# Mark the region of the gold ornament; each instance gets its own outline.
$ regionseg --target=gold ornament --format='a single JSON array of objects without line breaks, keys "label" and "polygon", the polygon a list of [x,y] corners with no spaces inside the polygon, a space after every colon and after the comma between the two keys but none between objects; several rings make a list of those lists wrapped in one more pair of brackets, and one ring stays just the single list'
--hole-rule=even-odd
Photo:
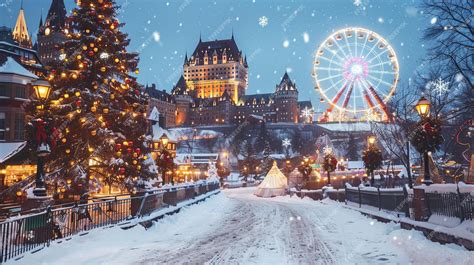
[{"label": "gold ornament", "polygon": [[94,106],[91,107],[91,112],[96,112],[97,108]]},{"label": "gold ornament", "polygon": [[71,150],[69,149],[67,149],[65,150],[66,154],[69,154]]},{"label": "gold ornament", "polygon": [[62,138],[61,142],[62,140],[62,143],[66,143],[67,139],[66,138]]},{"label": "gold ornament", "polygon": [[92,130],[91,133],[92,136],[96,136],[97,133],[96,130]]},{"label": "gold ornament", "polygon": [[76,91],[75,94],[75,96],[79,97],[81,95],[79,91]]}]

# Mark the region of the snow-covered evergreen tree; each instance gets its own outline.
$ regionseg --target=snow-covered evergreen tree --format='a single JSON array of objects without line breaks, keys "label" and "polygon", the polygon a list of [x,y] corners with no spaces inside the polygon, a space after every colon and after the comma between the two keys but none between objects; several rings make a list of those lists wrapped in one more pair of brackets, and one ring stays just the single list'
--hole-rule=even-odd
[{"label": "snow-covered evergreen tree", "polygon": [[57,144],[50,157],[48,167],[52,170],[62,170],[60,175],[75,182],[79,181],[78,177],[80,172],[87,172],[86,179],[93,181],[93,176],[100,176],[113,183],[132,188],[140,178],[152,177],[146,162],[149,146],[146,135],[147,129],[145,115],[147,101],[132,73],[138,74],[138,54],[126,52],[129,40],[126,34],[119,31],[124,24],[117,20],[117,6],[113,0],[79,0],[67,21],[66,40],[60,47],[60,61],[51,67],[48,77],[54,88],[47,113],[52,119],[53,125],[59,132],[56,138]]}]

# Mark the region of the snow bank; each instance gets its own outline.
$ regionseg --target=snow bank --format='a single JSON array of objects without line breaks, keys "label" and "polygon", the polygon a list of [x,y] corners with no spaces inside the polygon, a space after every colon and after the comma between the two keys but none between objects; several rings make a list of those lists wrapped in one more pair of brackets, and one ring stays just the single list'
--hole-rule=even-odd
[{"label": "snow bank", "polygon": [[414,188],[423,189],[428,193],[457,193],[457,189],[459,185],[459,191],[462,193],[469,193],[474,194],[474,185],[470,184],[465,184],[464,182],[460,182],[457,184],[433,184],[428,186],[424,185],[421,185]]}]

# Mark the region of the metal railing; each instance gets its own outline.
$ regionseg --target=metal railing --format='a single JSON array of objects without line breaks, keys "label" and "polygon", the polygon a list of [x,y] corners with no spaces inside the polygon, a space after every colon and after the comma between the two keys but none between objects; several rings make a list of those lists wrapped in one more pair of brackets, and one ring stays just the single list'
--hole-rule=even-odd
[{"label": "metal railing", "polygon": [[425,193],[428,208],[430,215],[435,214],[450,217],[458,217],[461,221],[468,220],[474,220],[474,201],[473,196],[469,193],[462,193],[459,192],[455,193]]},{"label": "metal railing", "polygon": [[396,190],[386,190],[378,188],[374,189],[346,188],[345,192],[346,200],[352,202],[359,204],[359,208],[363,205],[367,205],[378,208],[380,210],[385,210],[399,212],[403,212],[408,213],[408,197],[406,192],[400,189]]},{"label": "metal railing", "polygon": [[170,202],[163,199],[171,194],[171,204],[175,205],[180,202],[194,198],[199,195],[215,190],[219,189],[219,183],[204,183],[175,188],[160,189],[155,191],[130,196],[126,198],[115,197],[110,199],[103,199],[93,202],[85,204],[75,204],[71,206],[59,207],[54,208],[50,207],[41,212],[30,214],[26,216],[17,216],[0,223],[0,263],[16,258],[22,254],[31,251],[36,251],[49,245],[51,241],[76,235],[92,229],[114,225],[131,219],[149,215],[155,211],[170,206]]}]

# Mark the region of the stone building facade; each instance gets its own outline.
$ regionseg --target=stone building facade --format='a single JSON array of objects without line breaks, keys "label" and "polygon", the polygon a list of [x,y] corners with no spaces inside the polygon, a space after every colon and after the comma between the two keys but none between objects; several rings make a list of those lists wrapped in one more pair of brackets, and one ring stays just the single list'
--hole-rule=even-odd
[{"label": "stone building facade", "polygon": [[[298,123],[306,120],[300,118],[303,108],[312,109],[310,101],[298,102],[298,90],[296,85],[285,71],[280,83],[276,84],[274,93],[246,95],[248,66],[246,58],[237,47],[233,35],[230,39],[204,42],[200,39],[195,50],[190,58],[186,56],[183,68],[184,73],[173,88],[170,95],[163,90],[159,96],[154,88],[147,87],[146,91],[151,96],[150,105],[156,106],[161,113],[167,113],[165,119],[169,120],[172,115],[171,107],[174,103],[175,123],[167,122],[166,126],[191,126],[224,125],[238,124],[244,121],[251,115],[263,117],[267,122],[280,123]],[[161,110],[168,107],[169,111]]]}]

